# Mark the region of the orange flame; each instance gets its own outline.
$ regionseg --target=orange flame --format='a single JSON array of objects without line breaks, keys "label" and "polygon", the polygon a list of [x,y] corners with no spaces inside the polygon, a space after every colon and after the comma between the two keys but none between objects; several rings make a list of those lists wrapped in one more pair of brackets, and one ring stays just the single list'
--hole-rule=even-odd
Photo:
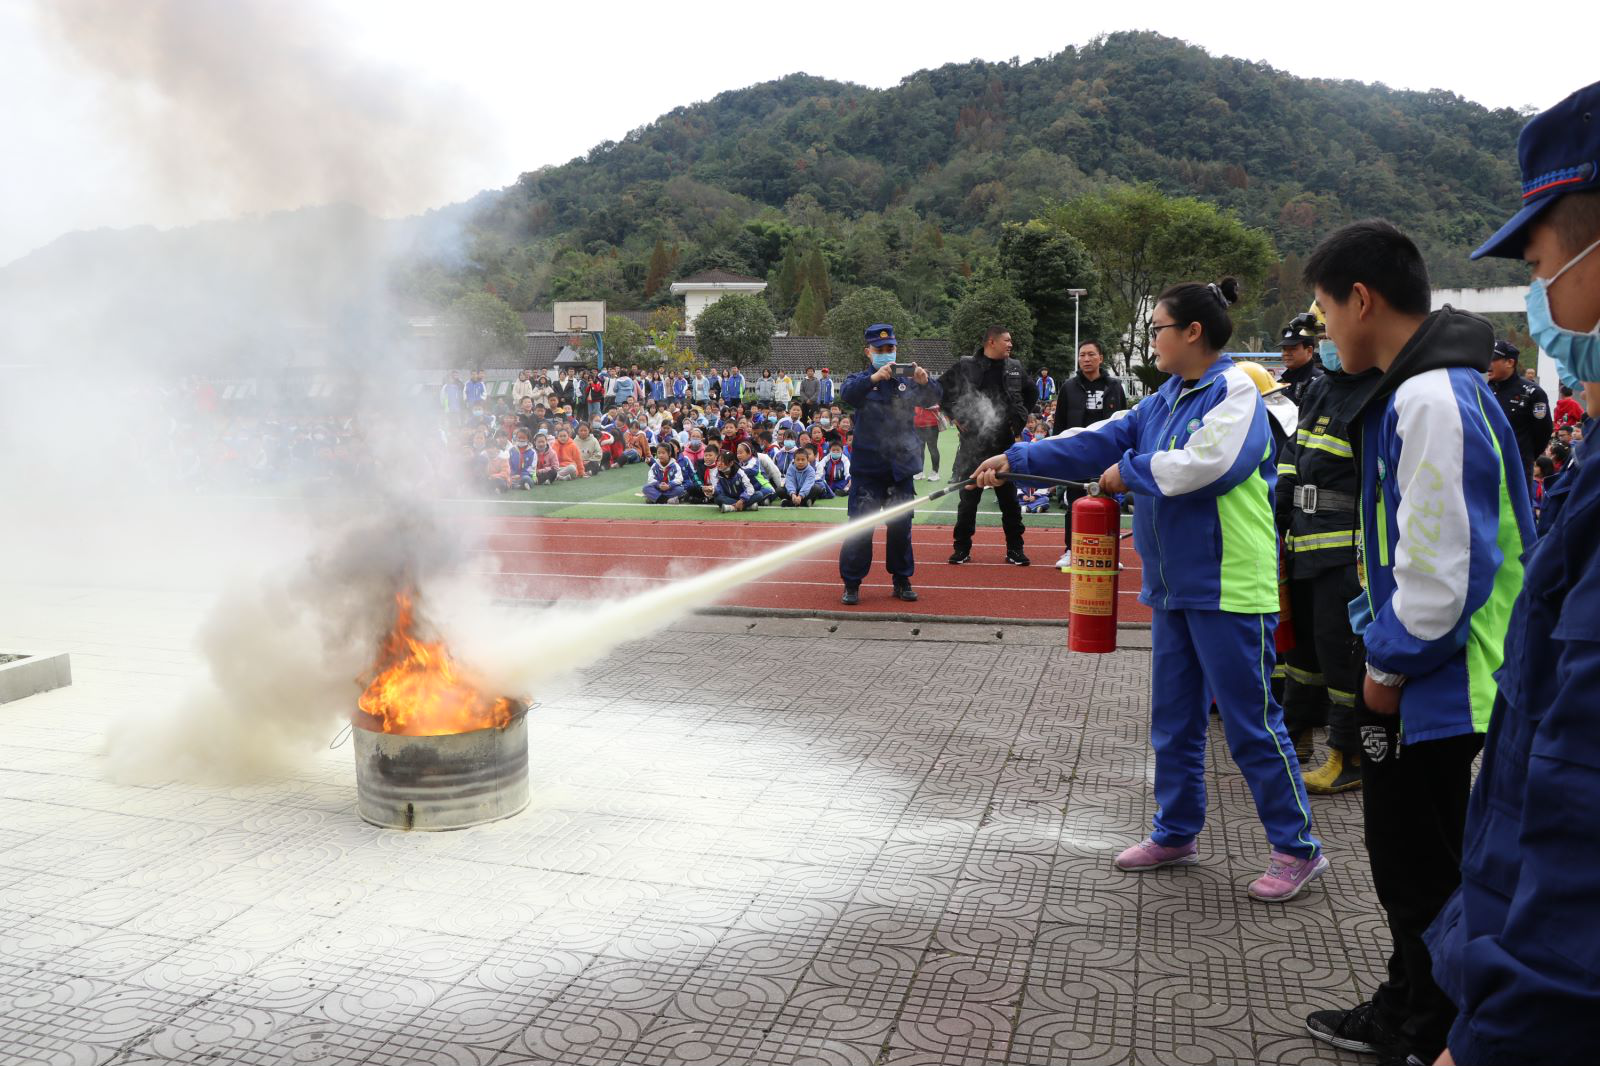
[{"label": "orange flame", "polygon": [[360,713],[354,723],[371,731],[414,736],[448,735],[489,728],[502,728],[510,723],[516,706],[511,699],[486,697],[455,662],[442,641],[426,642],[414,635],[415,619],[412,598],[405,592],[398,593],[395,625],[384,639],[374,668],[375,675],[358,701]]}]

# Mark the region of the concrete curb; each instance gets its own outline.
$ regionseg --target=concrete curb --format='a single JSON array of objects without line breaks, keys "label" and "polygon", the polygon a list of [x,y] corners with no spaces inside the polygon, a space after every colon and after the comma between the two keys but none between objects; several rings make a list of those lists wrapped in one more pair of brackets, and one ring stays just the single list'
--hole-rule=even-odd
[{"label": "concrete curb", "polygon": [[6,650],[4,654],[19,655],[24,657],[0,665],[0,704],[16,701],[35,694],[71,685],[70,659],[67,652],[31,652],[19,650]]},{"label": "concrete curb", "polygon": [[[940,623],[1006,626],[1055,627],[1068,629],[1068,622],[1058,619],[1026,619],[977,616],[941,615],[910,612],[866,610],[815,610],[796,608],[771,608],[734,605],[717,605],[695,610],[694,614],[711,616],[724,615],[756,617],[809,618],[836,620],[883,621],[914,623]],[[1118,622],[1118,629],[1150,630],[1150,623],[1131,622]]]}]

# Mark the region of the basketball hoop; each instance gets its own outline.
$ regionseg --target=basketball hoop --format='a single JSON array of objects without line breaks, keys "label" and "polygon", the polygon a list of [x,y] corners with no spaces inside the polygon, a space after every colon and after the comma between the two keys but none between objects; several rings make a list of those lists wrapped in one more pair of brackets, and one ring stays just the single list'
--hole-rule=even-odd
[{"label": "basketball hoop", "polygon": [[580,333],[569,333],[567,336],[567,346],[576,351],[581,351],[584,339],[584,334]]}]

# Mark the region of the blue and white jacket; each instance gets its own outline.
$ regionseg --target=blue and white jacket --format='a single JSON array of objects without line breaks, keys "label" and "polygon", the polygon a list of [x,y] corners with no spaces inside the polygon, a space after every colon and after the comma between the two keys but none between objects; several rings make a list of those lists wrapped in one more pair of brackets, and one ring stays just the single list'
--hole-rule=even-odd
[{"label": "blue and white jacket", "polygon": [[665,483],[671,486],[682,486],[684,482],[684,472],[678,461],[670,460],[664,467],[658,459],[650,461],[649,474],[646,484],[658,485]]},{"label": "blue and white jacket", "polygon": [[836,493],[848,492],[851,482],[851,461],[849,456],[842,454],[836,457],[830,452],[819,459],[817,464],[820,468],[819,475],[830,490]]},{"label": "blue and white jacket", "polygon": [[1523,582],[1522,555],[1535,539],[1528,480],[1512,429],[1484,380],[1495,338],[1491,325],[1479,316],[1446,307],[1430,315],[1381,377],[1351,400],[1351,441],[1359,474],[1360,571],[1371,618],[1364,631],[1367,660],[1375,669],[1407,677],[1400,699],[1402,744],[1485,731],[1491,714],[1511,610]]},{"label": "blue and white jacket", "polygon": [[1220,610],[1248,614],[1274,614],[1279,608],[1277,543],[1271,498],[1276,479],[1274,448],[1265,405],[1253,382],[1227,357],[1223,355],[1193,384],[1174,377],[1132,409],[1103,421],[1031,443],[1013,445],[1006,453],[1012,471],[1080,481],[1097,480],[1106,468],[1117,463],[1123,479],[1138,498],[1134,513],[1134,541],[1144,565],[1140,601],[1156,608]]}]

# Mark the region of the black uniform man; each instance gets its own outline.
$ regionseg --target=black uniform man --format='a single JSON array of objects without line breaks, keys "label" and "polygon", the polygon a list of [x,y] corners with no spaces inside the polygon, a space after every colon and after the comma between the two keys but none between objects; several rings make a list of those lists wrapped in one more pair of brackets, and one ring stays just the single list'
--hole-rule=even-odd
[{"label": "black uniform man", "polygon": [[[1078,371],[1061,387],[1052,424],[1052,434],[1059,434],[1072,428],[1087,428],[1129,407],[1125,392],[1119,380],[1103,372],[1103,352],[1098,341],[1086,340],[1080,345],[1077,355]],[[1062,568],[1070,566],[1072,527],[1071,509],[1073,502],[1087,494],[1082,488],[1063,489],[1063,507],[1066,513],[1065,524],[1066,550],[1056,565]]]},{"label": "black uniform man", "polygon": [[1323,369],[1314,358],[1314,350],[1317,340],[1314,324],[1304,315],[1300,315],[1283,330],[1280,346],[1284,368],[1278,380],[1286,386],[1286,395],[1298,408],[1302,405],[1311,382],[1323,375]]},{"label": "black uniform man", "polygon": [[[927,371],[915,364],[897,367],[894,326],[882,322],[866,328],[864,352],[872,367],[847,377],[840,390],[840,398],[854,409],[854,431],[847,512],[852,519],[916,497],[913,477],[922,469],[922,445],[913,423],[915,406],[936,407],[941,399],[940,385],[930,381]],[[886,566],[892,576],[894,595],[905,602],[918,599],[910,581],[914,568],[911,533],[913,516],[908,512],[886,524]],[[859,602],[859,587],[872,566],[872,533],[869,529],[842,544],[839,565],[844,587],[841,603],[852,606]]]},{"label": "black uniform man", "polygon": [[[951,480],[959,482],[968,479],[981,461],[1002,453],[1014,443],[1038,399],[1037,388],[1011,353],[1013,345],[1010,331],[1000,324],[987,328],[981,351],[961,359],[940,377],[945,412],[956,420],[961,437]],[[1006,539],[1006,563],[1021,566],[1030,565],[1023,548],[1023,524],[1015,484],[1003,481],[994,488]],[[977,509],[983,490],[977,487],[961,490],[950,564],[957,565],[970,562]]]},{"label": "black uniform man", "polygon": [[1518,374],[1519,350],[1507,341],[1495,341],[1493,354],[1486,377],[1489,388],[1497,398],[1515,434],[1524,468],[1531,474],[1534,461],[1545,449],[1553,433],[1553,415],[1545,392],[1535,383]]}]

